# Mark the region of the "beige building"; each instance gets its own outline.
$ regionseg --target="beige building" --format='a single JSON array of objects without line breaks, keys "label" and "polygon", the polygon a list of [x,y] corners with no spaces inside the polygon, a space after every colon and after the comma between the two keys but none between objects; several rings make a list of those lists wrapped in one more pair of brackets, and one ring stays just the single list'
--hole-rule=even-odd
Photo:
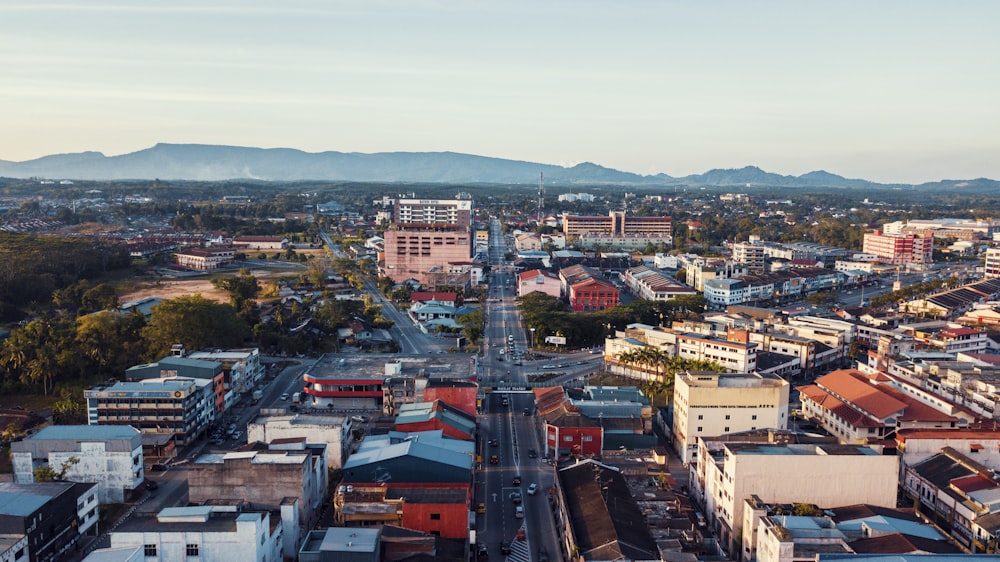
[{"label": "beige building", "polygon": [[697,452],[698,438],[764,428],[786,428],[788,419],[789,383],[779,378],[766,378],[756,374],[723,374],[711,372],[689,372],[675,376],[674,397],[673,439],[675,448],[683,462],[688,463]]},{"label": "beige building", "polygon": [[540,237],[533,233],[522,233],[515,237],[515,249],[520,252],[527,251],[537,251],[542,249],[542,243]]},{"label": "beige building", "polygon": [[316,415],[299,414],[295,415],[259,416],[247,426],[248,442],[270,443],[277,440],[304,438],[307,443],[321,443],[327,446],[327,466],[332,469],[341,469],[347,451],[353,441],[351,431],[353,426],[351,417],[339,415]]},{"label": "beige building", "polygon": [[820,506],[867,504],[894,508],[896,501],[899,469],[897,456],[884,456],[872,449],[859,445],[730,443],[700,439],[696,462],[691,465],[690,487],[695,499],[704,506],[708,524],[717,535],[722,546],[732,553],[742,531],[744,502],[753,494],[768,503],[810,503]]},{"label": "beige building", "polygon": [[429,272],[435,268],[447,268],[448,264],[469,261],[473,254],[475,245],[473,238],[475,234],[472,228],[472,200],[437,200],[395,199],[394,204],[394,222],[384,234],[385,240],[384,274],[398,281],[412,278],[424,284],[430,283]]}]

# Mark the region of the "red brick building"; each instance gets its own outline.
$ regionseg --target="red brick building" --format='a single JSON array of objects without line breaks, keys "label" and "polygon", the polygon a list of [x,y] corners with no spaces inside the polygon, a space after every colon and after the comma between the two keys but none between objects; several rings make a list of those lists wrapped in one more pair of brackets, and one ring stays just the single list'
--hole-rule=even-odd
[{"label": "red brick building", "polygon": [[556,458],[569,455],[601,455],[603,446],[603,428],[596,422],[580,413],[565,396],[564,389],[560,386],[535,389],[536,407],[544,425],[545,454]]}]

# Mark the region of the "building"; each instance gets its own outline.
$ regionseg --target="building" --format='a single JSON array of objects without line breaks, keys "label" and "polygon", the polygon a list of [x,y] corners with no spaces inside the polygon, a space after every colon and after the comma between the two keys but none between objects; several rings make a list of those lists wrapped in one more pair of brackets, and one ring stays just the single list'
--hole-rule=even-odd
[{"label": "building", "polygon": [[764,245],[747,242],[740,242],[733,245],[733,259],[738,263],[745,265],[749,273],[756,274],[763,274],[767,269],[767,256]]},{"label": "building", "polygon": [[672,217],[642,217],[628,216],[622,211],[612,211],[606,216],[596,216],[562,215],[563,231],[567,239],[577,239],[584,235],[590,234],[607,235],[621,237],[640,235],[668,236],[672,235]]},{"label": "building", "polygon": [[559,277],[545,270],[539,269],[531,269],[517,274],[517,286],[518,296],[523,296],[535,292],[540,292],[556,298],[561,297],[561,285]]},{"label": "building", "polygon": [[141,548],[144,562],[159,561],[198,560],[207,562],[224,561],[277,561],[282,559],[283,529],[268,511],[243,510],[224,506],[166,507],[154,516],[133,516],[110,534],[111,549]]},{"label": "building", "polygon": [[893,265],[927,265],[932,264],[933,236],[930,232],[919,234],[888,234],[877,230],[863,234],[863,253],[872,254],[878,257],[879,263]]},{"label": "building", "polygon": [[297,414],[293,415],[262,415],[257,417],[247,425],[247,442],[258,442],[268,444],[290,439],[304,439],[306,443],[326,444],[327,466],[331,469],[340,469],[353,441],[352,430],[355,424],[351,416],[339,415]]},{"label": "building", "polygon": [[260,360],[260,353],[258,348],[246,348],[242,349],[222,349],[191,352],[186,356],[193,360],[216,362],[221,364],[226,384],[237,394],[248,394],[260,384],[264,377],[264,367]]},{"label": "building", "polygon": [[332,527],[322,530],[310,531],[298,553],[298,562],[381,562],[381,528],[344,528]]},{"label": "building", "polygon": [[566,396],[562,386],[539,388],[535,389],[536,410],[543,424],[544,454],[557,459],[569,455],[587,455],[600,456],[604,448],[604,431],[599,422],[586,416]]},{"label": "building", "polygon": [[289,243],[287,239],[279,236],[238,236],[233,239],[232,245],[236,248],[243,250],[283,250],[288,247]]},{"label": "building", "polygon": [[558,201],[563,202],[574,202],[578,201],[587,202],[594,202],[594,194],[585,193],[579,192],[581,193],[570,193],[560,194],[558,197]]},{"label": "building", "polygon": [[787,381],[777,378],[767,378],[754,374],[724,374],[708,372],[689,372],[676,375],[674,384],[672,437],[675,449],[683,462],[688,463],[697,452],[698,438],[765,428],[786,429],[788,420],[788,403],[790,386]]},{"label": "building", "polygon": [[219,269],[233,262],[235,258],[235,254],[236,250],[230,246],[216,246],[205,248],[186,248],[175,252],[174,257],[176,264],[180,267],[204,271]]},{"label": "building", "polygon": [[0,533],[0,562],[29,562],[27,535],[15,533]]},{"label": "building", "polygon": [[476,416],[450,405],[442,400],[435,400],[431,402],[421,402],[403,405],[399,408],[395,423],[395,429],[400,432],[410,433],[441,430],[444,436],[454,439],[471,441],[475,439],[476,427]]},{"label": "building", "polygon": [[189,501],[194,504],[219,503],[239,504],[244,502],[254,509],[276,512],[280,515],[283,556],[294,557],[306,532],[315,524],[328,490],[328,478],[326,446],[321,444],[307,444],[304,439],[287,439],[274,442],[266,450],[254,449],[220,454],[216,453],[203,454],[187,467]]},{"label": "building", "polygon": [[984,277],[987,279],[991,279],[1000,278],[1000,248],[989,248],[985,254],[985,260]]},{"label": "building", "polygon": [[540,237],[533,233],[522,233],[515,236],[514,241],[515,248],[518,252],[531,251],[537,251],[542,250],[542,243]]},{"label": "building", "polygon": [[31,562],[44,562],[62,559],[74,551],[82,536],[96,534],[99,516],[98,512],[97,485],[88,483],[56,482],[47,482],[24,484],[4,482],[0,484],[0,534],[26,535],[28,558]]},{"label": "building", "polygon": [[569,284],[568,296],[570,305],[574,312],[591,312],[604,310],[618,306],[620,299],[620,290],[612,283],[602,278],[592,277]]},{"label": "building", "polygon": [[215,400],[211,388],[211,381],[181,378],[162,378],[131,382],[118,382],[107,385],[100,385],[84,391],[84,396],[87,402],[89,425],[131,425],[146,435],[162,435],[180,446],[188,445],[205,432],[215,415]]},{"label": "building", "polygon": [[[178,378],[195,379],[211,382],[216,417],[220,415],[235,404],[237,396],[236,385],[243,386],[241,380],[237,379],[235,384],[232,379],[232,372],[228,373],[230,377],[227,381],[227,374],[221,362],[200,360],[176,355],[171,355],[153,363],[133,366],[126,370],[125,375],[126,381],[135,382],[154,379],[163,379]],[[182,349],[178,352],[183,353]]]},{"label": "building", "polygon": [[1000,428],[994,428],[992,424],[987,427],[949,429],[901,429],[896,432],[896,449],[904,467],[911,466],[939,453],[946,448],[964,452],[975,457],[975,461],[993,471],[1000,471]]},{"label": "building", "polygon": [[637,298],[654,301],[665,301],[672,300],[680,296],[688,296],[697,295],[696,291],[673,278],[657,270],[644,266],[639,266],[625,271],[622,276],[625,285]]},{"label": "building", "polygon": [[131,491],[140,487],[145,479],[141,432],[130,426],[53,425],[46,427],[22,440],[11,443],[11,453],[15,482],[25,484],[35,482],[33,470],[46,466],[59,473],[66,466],[65,480],[97,484],[98,501],[102,504],[124,502]]},{"label": "building", "polygon": [[472,257],[475,245],[473,240],[472,215],[473,204],[471,200],[443,200],[395,199],[393,203],[394,209],[394,222],[385,233],[385,258],[383,270],[386,275],[397,280],[413,278],[422,283],[428,283],[427,273],[434,267],[445,267],[448,263],[468,261]]},{"label": "building", "polygon": [[605,252],[626,252],[641,251],[651,245],[671,247],[673,243],[673,237],[669,234],[646,234],[612,235],[591,233],[581,234],[577,241],[578,245],[582,249],[595,250]]},{"label": "building", "polygon": [[946,405],[949,413],[938,409],[910,393],[894,387],[890,378],[886,375],[867,376],[856,369],[841,369],[816,379],[814,384],[799,387],[803,416],[814,420],[844,443],[863,444],[882,439],[899,429],[908,428],[920,428],[925,429],[958,427],[961,421],[956,409]]},{"label": "building", "polygon": [[851,445],[813,444],[782,444],[714,441],[701,438],[696,459],[692,466],[691,487],[693,495],[704,508],[708,524],[716,534],[725,549],[732,552],[742,532],[744,503],[752,494],[770,503],[809,503],[821,506],[828,506],[867,503],[887,507],[895,507],[898,477],[898,459],[894,456],[884,456],[867,447]]}]

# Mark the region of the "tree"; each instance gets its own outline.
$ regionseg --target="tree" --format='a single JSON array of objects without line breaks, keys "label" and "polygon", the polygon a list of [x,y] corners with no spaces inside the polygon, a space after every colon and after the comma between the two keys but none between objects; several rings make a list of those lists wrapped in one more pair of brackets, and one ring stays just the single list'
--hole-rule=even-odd
[{"label": "tree", "polygon": [[226,291],[230,297],[230,302],[237,311],[243,311],[252,306],[252,301],[257,298],[261,291],[261,286],[258,280],[249,270],[244,268],[240,270],[239,276],[232,276],[216,277],[211,280],[213,286]]},{"label": "tree", "polygon": [[231,305],[213,302],[200,295],[192,295],[165,301],[154,307],[151,318],[146,326],[141,329],[141,333],[147,344],[147,358],[154,360],[166,355],[174,344],[181,343],[188,349],[200,349],[212,347],[234,347],[243,343],[250,334],[248,326]]},{"label": "tree", "polygon": [[483,313],[481,309],[477,308],[472,311],[468,314],[456,317],[456,321],[462,325],[462,334],[471,344],[479,341],[483,334],[485,329],[485,325]]},{"label": "tree", "polygon": [[45,482],[60,481],[64,480],[67,473],[71,468],[80,462],[79,458],[75,456],[70,456],[66,461],[62,463],[58,472],[53,469],[47,464],[39,467],[33,471],[33,477],[36,482]]}]

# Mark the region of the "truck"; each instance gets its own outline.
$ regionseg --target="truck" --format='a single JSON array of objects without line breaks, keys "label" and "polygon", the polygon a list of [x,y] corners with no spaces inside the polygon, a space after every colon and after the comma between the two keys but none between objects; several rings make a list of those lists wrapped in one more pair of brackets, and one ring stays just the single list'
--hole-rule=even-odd
[{"label": "truck", "polygon": [[262,390],[254,390],[252,394],[252,402],[255,404],[259,402],[262,398],[263,394]]},{"label": "truck", "polygon": [[292,401],[295,405],[296,404],[300,403],[301,397],[301,393],[299,392],[294,392],[292,396]]}]

